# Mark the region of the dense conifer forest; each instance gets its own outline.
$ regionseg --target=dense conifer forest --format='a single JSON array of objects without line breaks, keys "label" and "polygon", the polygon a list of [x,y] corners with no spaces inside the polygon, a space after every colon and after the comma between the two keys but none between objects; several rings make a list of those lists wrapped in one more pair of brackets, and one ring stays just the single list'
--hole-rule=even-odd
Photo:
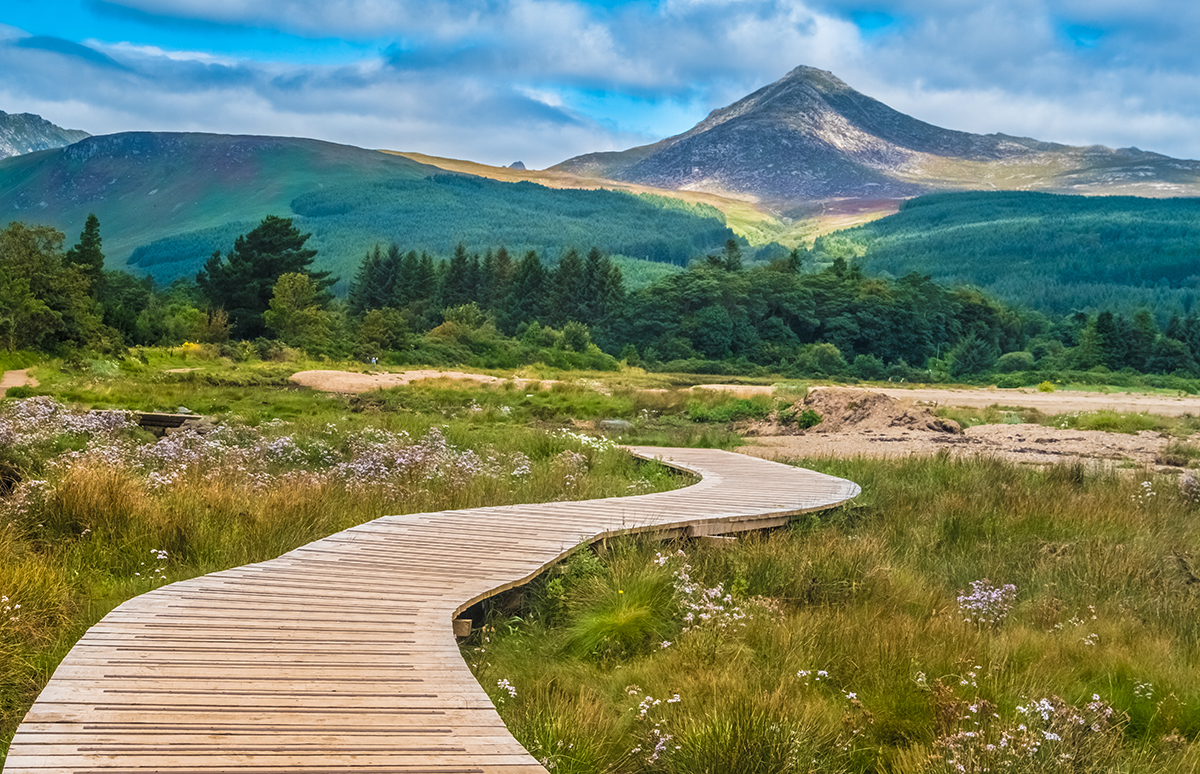
[{"label": "dense conifer forest", "polygon": [[1020,192],[931,194],[906,202],[898,214],[856,228],[819,238],[814,247],[814,259],[825,263],[838,256],[855,259],[866,273],[898,278],[911,271],[928,274],[942,283],[975,285],[1000,299],[1061,316],[1081,309],[1093,313],[1105,310],[1131,315],[1145,307],[1164,325],[1173,316],[1193,313],[1200,286],[1200,199],[1151,199],[1135,197],[1092,197]]},{"label": "dense conifer forest", "polygon": [[[385,235],[403,235],[404,247],[443,256],[460,244],[477,253],[502,244],[519,256],[531,249],[556,258],[571,247],[600,243],[609,253],[685,266],[694,255],[718,248],[730,238],[742,239],[727,228],[723,214],[713,207],[657,196],[641,196],[609,190],[556,190],[532,183],[508,183],[450,174],[418,179],[334,185],[298,197],[290,203],[296,227],[312,234],[312,246],[320,251],[322,266],[345,278],[351,276],[360,257]],[[207,255],[226,248],[238,236],[255,227],[255,222],[231,222],[153,241],[133,251],[128,264],[162,281],[193,276]]]}]

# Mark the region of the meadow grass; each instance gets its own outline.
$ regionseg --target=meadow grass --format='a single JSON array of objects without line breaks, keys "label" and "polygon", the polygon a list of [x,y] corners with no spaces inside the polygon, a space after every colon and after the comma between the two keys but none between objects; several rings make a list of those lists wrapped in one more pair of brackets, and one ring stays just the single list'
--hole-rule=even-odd
[{"label": "meadow grass", "polygon": [[[17,725],[66,652],[88,628],[119,603],[167,583],[231,567],[269,559],[314,540],[383,515],[517,503],[610,497],[671,489],[689,480],[658,464],[639,462],[604,440],[549,426],[487,425],[472,411],[456,417],[415,412],[351,411],[345,399],[295,393],[293,412],[268,389],[253,387],[232,406],[256,424],[232,419],[155,439],[123,412],[84,412],[44,397],[0,402],[0,674],[0,751],[5,749]],[[194,385],[190,396],[214,406],[228,388]],[[112,383],[120,402],[139,399],[144,385]]]},{"label": "meadow grass", "polygon": [[805,465],[856,481],[865,489],[858,500],[837,511],[799,518],[789,529],[741,537],[732,545],[662,544],[633,539],[613,544],[602,560],[584,553],[536,582],[517,617],[486,630],[463,653],[490,694],[507,681],[500,711],[519,740],[556,772],[708,772],[1195,771],[1200,761],[1200,578],[1193,563],[1200,548],[1200,509],[1167,477],[1134,478],[1069,466],[1032,470],[994,459],[938,457],[897,460],[807,460]]}]

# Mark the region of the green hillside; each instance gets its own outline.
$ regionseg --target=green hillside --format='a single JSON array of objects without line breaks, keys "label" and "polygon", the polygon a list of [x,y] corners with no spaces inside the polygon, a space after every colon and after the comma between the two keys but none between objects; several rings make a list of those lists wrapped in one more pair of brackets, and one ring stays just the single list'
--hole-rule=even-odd
[{"label": "green hillside", "polygon": [[680,263],[733,237],[718,210],[708,206],[609,191],[552,190],[532,183],[506,183],[452,174],[399,156],[305,139],[192,134],[130,133],[88,139],[69,147],[0,161],[0,209],[7,219],[53,225],[74,239],[90,211],[100,218],[109,267],[150,274],[161,280],[193,275],[215,249],[228,250],[236,236],[247,231],[269,214],[295,218],[298,229],[313,233],[312,246],[319,250],[318,264],[347,278],[372,244],[383,242],[445,254],[459,241],[478,249],[504,244],[512,251],[533,249],[554,255],[564,248],[597,246],[636,258]]},{"label": "green hillside", "polygon": [[1003,299],[1053,313],[1104,309],[1127,312],[1145,307],[1163,318],[1192,311],[1200,288],[1200,198],[1148,199],[1133,197],[1085,197],[1024,192],[931,194],[905,203],[899,213],[856,228],[819,238],[813,248],[817,262],[855,255],[864,272],[898,276],[915,270],[942,282],[974,284]]}]

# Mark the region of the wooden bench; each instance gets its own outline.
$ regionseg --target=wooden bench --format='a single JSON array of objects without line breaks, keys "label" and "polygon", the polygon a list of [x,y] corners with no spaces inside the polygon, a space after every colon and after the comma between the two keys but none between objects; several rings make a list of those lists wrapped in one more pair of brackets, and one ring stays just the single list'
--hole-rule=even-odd
[{"label": "wooden bench", "polygon": [[145,412],[136,413],[138,426],[151,430],[157,435],[164,435],[167,429],[175,429],[181,427],[188,421],[198,421],[202,416],[194,414],[177,414]]}]

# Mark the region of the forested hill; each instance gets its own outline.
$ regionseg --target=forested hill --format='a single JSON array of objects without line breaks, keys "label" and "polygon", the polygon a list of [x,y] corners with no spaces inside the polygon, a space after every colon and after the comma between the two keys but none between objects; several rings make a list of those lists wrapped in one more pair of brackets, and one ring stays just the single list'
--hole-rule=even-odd
[{"label": "forested hill", "polygon": [[898,277],[914,270],[945,283],[976,285],[1003,299],[1051,313],[1064,314],[1074,310],[1131,312],[1143,307],[1154,311],[1161,321],[1193,311],[1200,293],[1200,198],[1150,199],[1131,197],[1082,197],[1023,192],[933,194],[906,202],[898,214],[818,239],[813,248],[818,263],[840,256],[854,259],[864,272]]},{"label": "forested hill", "polygon": [[80,231],[89,212],[99,216],[109,268],[125,268],[163,280],[194,275],[214,250],[229,250],[234,240],[268,214],[293,216],[297,227],[312,234],[320,266],[346,277],[374,244],[394,242],[446,255],[460,242],[472,248],[502,244],[517,251],[533,247],[555,256],[565,248],[603,244],[617,254],[682,263],[693,255],[722,246],[732,235],[715,208],[605,191],[553,191],[530,183],[510,184],[456,175],[399,156],[307,139],[200,134],[139,132],[89,138],[73,146],[0,160],[0,209],[7,219],[49,224],[72,236]]}]

